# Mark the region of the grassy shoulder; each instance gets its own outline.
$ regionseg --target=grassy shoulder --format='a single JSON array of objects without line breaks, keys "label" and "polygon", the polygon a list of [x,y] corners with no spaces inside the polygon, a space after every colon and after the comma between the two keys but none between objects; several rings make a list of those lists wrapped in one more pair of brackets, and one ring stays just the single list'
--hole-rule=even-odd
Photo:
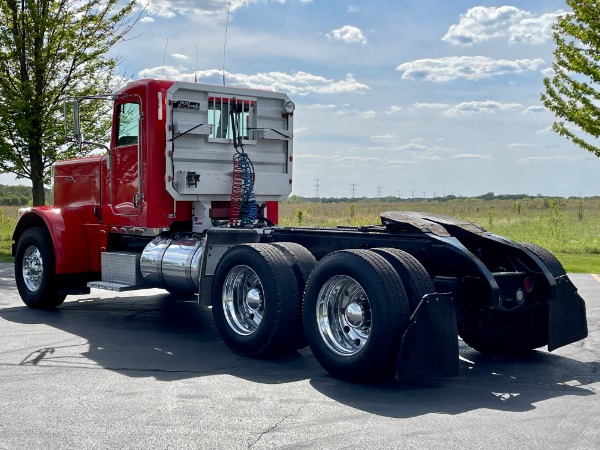
[{"label": "grassy shoulder", "polygon": [[10,250],[0,249],[0,262],[12,262],[14,258],[13,258]]},{"label": "grassy shoulder", "polygon": [[600,273],[600,254],[578,254],[554,253],[568,273],[590,273],[595,274]]}]

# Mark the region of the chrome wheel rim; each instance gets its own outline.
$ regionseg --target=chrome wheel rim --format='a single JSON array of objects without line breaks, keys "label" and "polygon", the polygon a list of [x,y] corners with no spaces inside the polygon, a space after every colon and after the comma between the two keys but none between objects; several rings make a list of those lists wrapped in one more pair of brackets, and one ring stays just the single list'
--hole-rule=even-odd
[{"label": "chrome wheel rim", "polygon": [[223,284],[222,299],[222,305],[226,320],[229,325],[234,332],[240,335],[245,336],[253,334],[258,328],[262,321],[264,313],[264,293],[262,284],[257,274],[250,267],[243,265],[233,267],[226,277]]},{"label": "chrome wheel rim", "polygon": [[327,347],[337,354],[343,356],[353,356],[360,352],[368,341],[372,323],[370,303],[367,295],[359,283],[351,277],[343,275],[337,275],[328,280],[322,287],[318,295],[316,306],[316,313],[318,329]]},{"label": "chrome wheel rim", "polygon": [[40,252],[38,248],[34,246],[29,246],[25,251],[22,264],[22,273],[24,282],[28,290],[34,292],[38,291],[41,287],[43,279],[43,260]]}]

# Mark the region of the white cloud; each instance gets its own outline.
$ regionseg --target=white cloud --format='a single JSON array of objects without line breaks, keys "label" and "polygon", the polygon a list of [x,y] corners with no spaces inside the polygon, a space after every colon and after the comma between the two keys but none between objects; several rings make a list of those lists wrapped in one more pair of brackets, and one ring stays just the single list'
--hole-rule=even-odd
[{"label": "white cloud", "polygon": [[184,61],[185,62],[191,60],[189,59],[191,58],[186,55],[178,53],[173,53],[171,56],[175,59],[180,61]]},{"label": "white cloud", "polygon": [[536,131],[536,134],[545,134],[553,132],[552,126],[549,126],[547,127]]},{"label": "white cloud", "polygon": [[528,143],[510,143],[512,144],[508,144],[507,147],[508,149],[527,148],[534,148],[538,146],[536,144]]},{"label": "white cloud", "polygon": [[547,109],[543,106],[539,105],[540,106],[531,106],[526,108],[523,112],[523,114],[529,114],[534,113],[545,112],[546,110]]},{"label": "white cloud", "polygon": [[503,103],[490,100],[485,101],[480,101],[464,102],[452,106],[443,113],[446,116],[456,116],[465,114],[482,113],[488,114],[493,113],[511,111],[521,111],[525,108],[521,105],[516,103]]},{"label": "white cloud", "polygon": [[544,14],[538,17],[533,17],[527,18],[511,26],[508,31],[508,42],[511,44],[543,44],[551,40],[553,35],[552,26],[556,22],[558,17],[564,15],[565,11],[556,11],[556,12]]},{"label": "white cloud", "polygon": [[402,79],[409,79],[442,82],[463,78],[469,80],[479,80],[507,74],[518,74],[537,70],[542,65],[546,63],[541,58],[531,59],[508,60],[494,59],[482,56],[455,56],[432,59],[422,59],[404,63],[399,65],[396,70],[402,72]]},{"label": "white cloud", "polygon": [[555,75],[554,68],[551,66],[541,70],[541,74],[545,77],[551,77]]},{"label": "white cloud", "polygon": [[358,13],[360,10],[358,6],[349,6],[348,9],[348,13]]},{"label": "white cloud", "polygon": [[519,163],[534,163],[559,162],[574,161],[578,159],[578,158],[571,156],[557,155],[552,156],[531,156],[519,159],[518,160]]},{"label": "white cloud", "polygon": [[186,68],[180,66],[178,67],[166,65],[168,66],[163,66],[145,69],[144,69],[139,72],[139,76],[142,78],[168,79],[184,81],[193,81],[193,73],[186,73]]},{"label": "white cloud", "polygon": [[396,105],[392,105],[388,111],[386,111],[386,114],[394,114],[402,111],[403,110],[402,106]]},{"label": "white cloud", "polygon": [[326,35],[330,39],[339,40],[348,43],[355,44],[359,44],[363,45],[367,43],[367,40],[363,32],[360,28],[353,26],[349,25],[345,25],[340,28],[330,31],[332,32]]},{"label": "white cloud", "polygon": [[466,153],[462,153],[451,156],[451,159],[493,159],[491,156],[487,155],[476,154]]},{"label": "white cloud", "polygon": [[307,105],[306,104],[305,109],[322,110],[332,110],[337,108],[337,106],[333,104],[313,104],[311,105]]},{"label": "white cloud", "polygon": [[[147,11],[152,15],[167,18],[173,18],[179,15],[190,15],[192,18],[194,15],[205,16],[226,15],[229,4],[230,6],[230,11],[234,12],[239,9],[262,1],[283,4],[287,1],[285,0],[205,0],[201,1],[195,0],[138,0],[137,2],[141,7],[146,6]],[[309,1],[302,1],[302,3],[309,3]]]},{"label": "white cloud", "polygon": [[432,103],[418,102],[414,104],[414,105],[416,109],[423,109],[427,110],[436,109],[446,109],[450,107],[452,105],[441,103]]},{"label": "white cloud", "polygon": [[558,11],[537,16],[528,11],[522,10],[514,6],[505,5],[498,7],[477,6],[469,9],[465,14],[461,14],[459,23],[452,25],[442,39],[454,45],[472,45],[496,38],[505,38],[511,44],[542,44],[552,40],[552,26],[558,16],[564,14],[564,11]]},{"label": "white cloud", "polygon": [[[298,72],[290,74],[281,72],[269,72],[253,74],[242,74],[225,72],[226,84],[274,91],[285,92],[289,95],[326,94],[332,94],[354,92],[361,92],[370,89],[367,85],[357,81],[351,73],[347,74],[345,78],[337,81],[325,77],[304,72]],[[186,71],[183,67],[164,66],[144,69],[139,72],[139,76],[145,78],[160,78],[184,81],[194,81],[194,73]],[[218,69],[203,70],[196,73],[198,81],[218,84],[222,82],[222,71]]]},{"label": "white cloud", "polygon": [[398,136],[395,134],[387,133],[387,134],[371,136],[371,140],[379,142],[386,142],[393,141],[397,140]]}]

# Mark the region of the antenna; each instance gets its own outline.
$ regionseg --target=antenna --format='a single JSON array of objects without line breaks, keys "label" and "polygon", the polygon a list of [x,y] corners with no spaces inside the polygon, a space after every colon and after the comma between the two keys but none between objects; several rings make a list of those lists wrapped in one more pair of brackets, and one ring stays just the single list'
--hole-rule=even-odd
[{"label": "antenna", "polygon": [[227,12],[226,27],[224,40],[223,55],[223,65],[222,70],[223,86],[225,86],[225,66],[226,48],[227,40],[228,28],[229,18],[230,12],[231,0],[229,0]]},{"label": "antenna", "polygon": [[165,48],[163,56],[162,66],[161,77],[164,77],[164,67],[166,55],[168,44],[168,38],[167,38],[165,46]]}]

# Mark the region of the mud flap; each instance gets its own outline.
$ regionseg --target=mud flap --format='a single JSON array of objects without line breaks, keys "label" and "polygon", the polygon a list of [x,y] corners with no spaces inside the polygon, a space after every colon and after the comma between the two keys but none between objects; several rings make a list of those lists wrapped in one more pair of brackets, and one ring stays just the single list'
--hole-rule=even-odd
[{"label": "mud flap", "polygon": [[443,294],[435,293],[425,295],[411,316],[410,323],[402,338],[395,376],[397,380],[410,379],[425,376],[453,376],[458,374],[459,364],[457,322],[454,300],[452,294]]},{"label": "mud flap", "polygon": [[556,277],[556,288],[553,293],[549,306],[548,341],[548,350],[552,351],[558,348],[585,338],[588,334],[586,315],[585,303],[581,296],[577,293],[577,289],[566,275]]}]

